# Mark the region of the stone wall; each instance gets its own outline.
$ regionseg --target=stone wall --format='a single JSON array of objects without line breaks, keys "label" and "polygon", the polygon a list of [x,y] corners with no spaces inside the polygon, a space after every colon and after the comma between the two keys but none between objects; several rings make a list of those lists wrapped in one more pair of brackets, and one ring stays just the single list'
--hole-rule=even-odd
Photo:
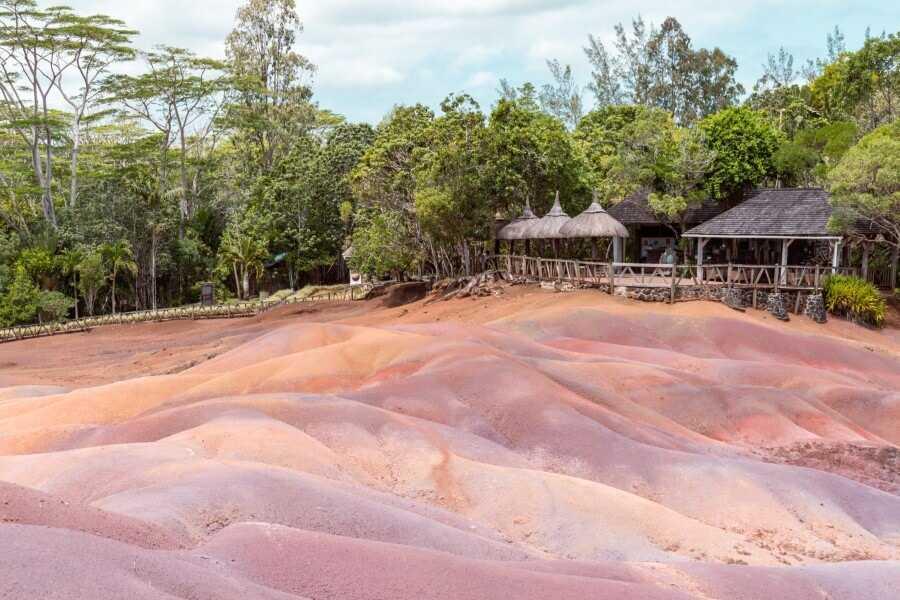
[{"label": "stone wall", "polygon": [[[798,308],[797,297],[800,293],[799,310],[817,322],[824,322],[824,304],[820,296],[807,292],[788,291],[770,292],[756,290],[756,309],[769,311],[778,318],[785,319]],[[733,308],[740,310],[754,308],[753,289],[698,286],[683,286],[676,289],[675,302],[704,300],[722,302]],[[666,287],[632,287],[616,286],[615,295],[645,302],[671,302],[671,289]],[[807,307],[812,302],[812,308]],[[816,295],[820,300],[816,300]]]}]

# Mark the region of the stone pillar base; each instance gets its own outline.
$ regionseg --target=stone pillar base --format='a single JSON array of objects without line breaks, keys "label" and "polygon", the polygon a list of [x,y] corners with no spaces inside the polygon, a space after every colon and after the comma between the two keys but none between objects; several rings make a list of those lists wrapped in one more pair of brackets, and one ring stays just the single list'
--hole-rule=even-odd
[{"label": "stone pillar base", "polygon": [[780,293],[769,293],[767,300],[767,310],[776,318],[783,321],[790,321],[784,300],[784,296]]},{"label": "stone pillar base", "polygon": [[823,294],[820,293],[816,294],[812,294],[807,297],[804,312],[805,315],[816,322],[821,324],[827,322],[827,313]]}]

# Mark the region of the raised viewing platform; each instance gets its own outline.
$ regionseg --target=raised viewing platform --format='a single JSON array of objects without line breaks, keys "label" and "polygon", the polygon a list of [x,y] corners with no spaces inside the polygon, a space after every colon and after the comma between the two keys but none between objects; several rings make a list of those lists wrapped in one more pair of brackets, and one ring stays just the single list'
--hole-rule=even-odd
[{"label": "raised viewing platform", "polygon": [[857,275],[858,269],[850,267],[836,267],[816,265],[785,265],[707,264],[700,266],[693,264],[658,264],[603,262],[562,259],[554,259],[515,255],[495,255],[489,259],[497,270],[504,272],[511,278],[522,278],[538,282],[555,281],[577,283],[588,286],[607,287],[611,293],[616,288],[658,288],[733,287],[767,291],[820,291],[826,276],[833,274]]}]

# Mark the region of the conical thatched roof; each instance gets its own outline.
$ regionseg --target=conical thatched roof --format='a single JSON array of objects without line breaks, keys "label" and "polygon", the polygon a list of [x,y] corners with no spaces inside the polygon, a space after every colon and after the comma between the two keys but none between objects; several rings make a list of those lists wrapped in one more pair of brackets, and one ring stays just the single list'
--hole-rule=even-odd
[{"label": "conical thatched roof", "polygon": [[518,240],[531,239],[526,237],[526,233],[532,223],[536,222],[537,218],[532,211],[527,201],[522,215],[501,229],[497,234],[497,239],[502,240]]},{"label": "conical thatched roof", "polygon": [[554,203],[550,211],[542,218],[529,224],[526,234],[527,238],[534,239],[559,239],[565,237],[560,233],[560,229],[572,219],[563,211],[560,203],[559,192],[557,191]]},{"label": "conical thatched roof", "polygon": [[581,214],[571,219],[559,229],[562,237],[570,238],[629,237],[628,229],[609,214],[597,201],[595,194],[593,203]]}]

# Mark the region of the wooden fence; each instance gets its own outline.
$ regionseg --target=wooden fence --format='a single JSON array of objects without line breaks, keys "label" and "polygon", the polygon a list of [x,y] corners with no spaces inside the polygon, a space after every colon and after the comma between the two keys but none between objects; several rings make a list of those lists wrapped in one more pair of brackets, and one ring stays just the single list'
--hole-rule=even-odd
[{"label": "wooden fence", "polygon": [[132,324],[146,322],[159,322],[177,320],[199,320],[203,319],[252,317],[285,305],[322,302],[358,300],[364,298],[368,290],[362,286],[355,286],[346,290],[322,292],[310,297],[291,297],[279,300],[261,301],[249,301],[209,306],[201,306],[197,305],[120,313],[79,318],[74,320],[0,328],[0,343],[46,336],[86,331],[98,326]]},{"label": "wooden fence", "polygon": [[833,273],[855,275],[858,269],[846,267],[836,268],[821,266],[714,264],[698,266],[694,265],[651,264],[637,263],[612,263],[507,255],[493,256],[490,261],[496,269],[506,272],[512,277],[541,281],[563,281],[576,282],[592,285],[613,285],[610,287],[641,287],[730,286],[755,289],[819,290],[826,276]]}]

